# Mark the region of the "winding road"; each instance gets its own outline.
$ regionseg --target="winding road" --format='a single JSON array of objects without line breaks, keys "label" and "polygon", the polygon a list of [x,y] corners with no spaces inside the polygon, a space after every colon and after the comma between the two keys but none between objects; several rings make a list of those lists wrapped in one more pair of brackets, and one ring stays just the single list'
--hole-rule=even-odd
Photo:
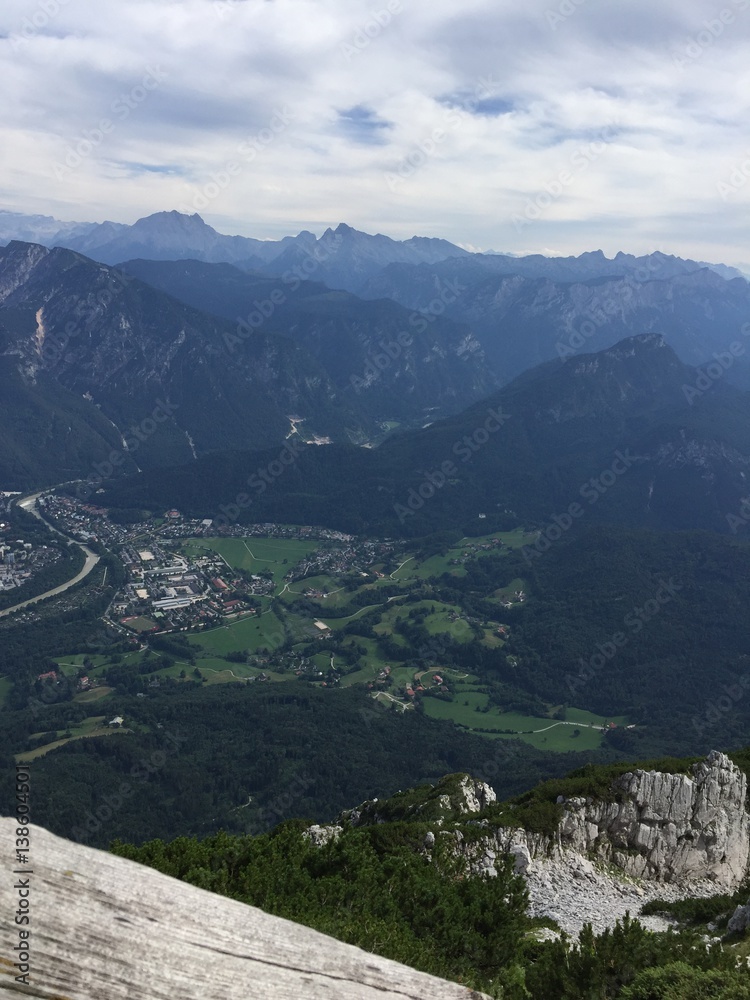
[{"label": "winding road", "polygon": [[84,552],[86,559],[83,567],[76,576],[67,582],[33,598],[27,600],[0,612],[0,617],[4,617],[24,608],[60,594],[73,587],[87,577],[100,560],[100,556],[95,553],[85,545],[69,538],[52,525],[41,515],[36,506],[38,498],[46,491],[41,491],[17,501],[19,506],[35,515],[52,532],[69,541],[73,541]]}]

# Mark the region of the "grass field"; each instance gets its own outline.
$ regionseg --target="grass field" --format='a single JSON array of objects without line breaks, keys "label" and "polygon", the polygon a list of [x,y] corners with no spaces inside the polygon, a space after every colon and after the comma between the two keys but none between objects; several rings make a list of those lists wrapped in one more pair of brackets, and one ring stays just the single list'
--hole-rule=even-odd
[{"label": "grass field", "polygon": [[137,633],[142,633],[147,632],[157,627],[157,622],[149,617],[141,616],[123,622],[124,626],[130,630]]},{"label": "grass field", "polygon": [[600,728],[608,721],[621,725],[627,722],[624,716],[607,720],[592,713],[576,709],[568,709],[565,721],[523,715],[516,713],[502,712],[495,706],[488,708],[489,700],[487,694],[468,688],[458,689],[451,702],[431,697],[424,698],[423,702],[425,714],[433,718],[450,721],[471,729],[508,730],[512,732],[479,733],[479,735],[520,739],[539,749],[557,752],[596,749],[601,746],[603,735]]},{"label": "grass field", "polygon": [[288,611],[282,611],[283,622],[272,612],[249,616],[214,628],[189,635],[188,640],[193,646],[201,646],[209,654],[220,655],[239,650],[256,651],[260,648],[276,649],[284,643],[288,635],[293,642],[310,641],[317,633],[310,619],[303,618]]},{"label": "grass field", "polygon": [[103,724],[108,716],[91,716],[78,726],[70,729],[72,736],[60,738],[36,749],[16,755],[16,761],[20,763],[30,762],[45,755],[51,751],[72,741],[100,736],[109,736],[129,732],[128,728],[109,728]]},{"label": "grass field", "polygon": [[[467,573],[462,565],[450,565],[453,560],[464,558],[481,558],[485,556],[501,553],[506,550],[519,548],[530,540],[531,536],[520,528],[510,532],[500,532],[476,538],[466,538],[442,555],[433,556],[421,563],[413,558],[400,567],[392,576],[396,581],[423,580],[441,576],[446,573],[456,576],[463,576]],[[492,543],[493,539],[499,539],[505,548],[494,547],[485,552],[473,552],[471,548]]]},{"label": "grass field", "polygon": [[186,555],[194,557],[205,555],[211,551],[216,552],[233,568],[246,570],[251,573],[271,572],[277,585],[282,585],[284,576],[306,555],[320,548],[320,542],[293,539],[252,537],[247,539],[237,538],[217,538],[191,539],[184,542],[181,548]]},{"label": "grass field", "polygon": [[89,671],[90,675],[94,675],[96,669],[109,662],[109,658],[103,655],[77,654],[73,655],[66,655],[56,660],[57,665],[60,673],[67,677],[74,677],[84,665],[84,660],[88,661],[94,665]]},{"label": "grass field", "polygon": [[104,685],[79,693],[74,696],[73,701],[79,703],[90,703],[98,701],[113,693],[115,689]]}]

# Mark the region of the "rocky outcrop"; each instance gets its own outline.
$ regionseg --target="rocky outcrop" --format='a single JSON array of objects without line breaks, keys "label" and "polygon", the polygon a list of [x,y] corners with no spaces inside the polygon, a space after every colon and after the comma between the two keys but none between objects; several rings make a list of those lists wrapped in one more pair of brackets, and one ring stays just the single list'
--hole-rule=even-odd
[{"label": "rocky outcrop", "polygon": [[490,785],[467,774],[446,775],[434,786],[423,786],[404,792],[400,792],[390,799],[382,801],[378,799],[367,800],[354,809],[344,811],[339,817],[338,823],[348,826],[373,825],[394,820],[429,821],[441,826],[445,821],[479,813],[496,802],[496,793]]},{"label": "rocky outcrop", "polygon": [[703,761],[693,767],[693,776],[637,771],[621,776],[613,785],[616,801],[607,803],[575,798],[563,803],[564,814],[558,830],[557,843],[562,847],[610,861],[630,875],[667,882],[708,879],[728,888],[735,888],[747,874],[750,849],[750,818],[746,808],[747,778],[726,755],[714,751]]},{"label": "rocky outcrop", "polygon": [[638,770],[621,775],[613,784],[611,800],[574,797],[559,802],[563,813],[554,836],[530,833],[519,828],[487,826],[488,835],[464,847],[476,869],[488,871],[499,854],[513,853],[523,869],[536,859],[559,860],[570,853],[612,864],[628,876],[667,883],[688,883],[705,880],[715,884],[718,890],[736,888],[746,876],[750,863],[750,816],[747,809],[747,778],[726,755],[713,750],[704,761],[694,765],[692,775]]},{"label": "rocky outcrop", "polygon": [[[607,799],[575,797],[559,801],[563,814],[552,837],[518,828],[495,826],[489,819],[478,820],[486,835],[466,837],[458,830],[443,834],[456,837],[459,849],[475,873],[494,876],[500,860],[512,854],[515,870],[526,878],[532,915],[553,917],[566,930],[575,934],[587,921],[600,931],[650,899],[677,899],[687,895],[705,896],[736,889],[750,871],[750,816],[747,809],[747,778],[726,755],[714,751],[692,768],[692,775],[635,770],[617,778]],[[750,906],[739,909],[733,918],[738,927],[750,914]],[[650,918],[651,927],[661,926],[658,918]]]},{"label": "rocky outcrop", "polygon": [[[25,877],[11,875],[7,864],[0,885],[0,1000],[16,1000],[21,996],[50,1000],[155,1000],[162,997],[183,1000],[291,1000],[490,1000],[485,996],[339,942],[327,936],[230,899],[197,888],[120,857],[60,839],[32,825],[29,890],[15,888]],[[11,915],[18,910],[22,891],[28,892],[31,935],[22,939]],[[17,823],[0,817],[0,843],[13,845]],[[29,965],[28,985],[15,981],[22,973],[13,963]]]},{"label": "rocky outcrop", "polygon": [[744,933],[750,929],[750,899],[747,904],[743,906],[738,906],[732,916],[729,920],[727,926],[728,933]]}]

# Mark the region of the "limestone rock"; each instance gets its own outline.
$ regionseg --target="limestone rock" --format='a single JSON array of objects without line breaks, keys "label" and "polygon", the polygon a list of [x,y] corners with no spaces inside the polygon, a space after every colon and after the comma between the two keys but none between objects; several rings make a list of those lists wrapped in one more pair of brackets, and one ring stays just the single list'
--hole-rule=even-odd
[{"label": "limestone rock", "polygon": [[738,906],[729,921],[727,927],[728,933],[742,933],[750,929],[750,899],[745,906]]},{"label": "limestone rock", "polygon": [[[596,930],[603,930],[628,913],[635,915],[646,900],[658,898],[676,899],[686,896],[706,896],[737,889],[750,869],[750,816],[747,809],[747,779],[726,755],[714,751],[694,767],[692,775],[637,770],[621,775],[612,785],[612,801],[579,797],[557,800],[562,807],[562,817],[553,836],[515,828],[482,823],[487,835],[468,841],[455,834],[456,850],[466,858],[473,874],[494,874],[487,865],[508,854],[514,857],[516,870],[525,876],[533,915],[552,917],[568,933],[577,933],[585,922],[591,922]],[[662,918],[648,918],[643,922],[656,929],[668,926]]]},{"label": "limestone rock", "polygon": [[[301,1000],[490,1000],[485,996],[365,952],[290,921],[270,916],[255,908],[188,885],[136,863],[59,838],[38,827],[31,826],[31,958],[30,989],[15,983],[14,949],[19,943],[18,929],[8,917],[18,906],[18,893],[5,865],[0,893],[0,1000],[16,1000],[20,997],[77,1000]],[[13,845],[16,822],[0,817],[0,844]]]},{"label": "limestone rock", "polygon": [[418,821],[424,819],[439,825],[447,820],[481,812],[496,801],[496,793],[490,785],[467,774],[460,773],[446,776],[435,786],[428,786],[425,796],[425,786],[399,793],[382,803],[377,799],[365,801],[357,807],[341,813],[337,821],[342,826],[374,825],[391,820]]},{"label": "limestone rock", "polygon": [[316,847],[320,847],[324,846],[332,840],[337,840],[343,831],[342,827],[337,825],[327,826],[313,825],[303,832],[303,837],[308,840]]},{"label": "limestone rock", "polygon": [[495,839],[506,852],[523,843],[533,857],[560,857],[566,852],[588,855],[618,866],[626,875],[665,882],[713,881],[718,889],[739,887],[750,866],[750,816],[747,810],[747,778],[726,755],[714,751],[693,767],[693,776],[638,770],[621,775],[613,784],[614,801],[573,797],[562,802],[563,815],[553,838],[505,828],[497,829]]},{"label": "limestone rock", "polygon": [[525,845],[518,844],[510,848],[510,854],[514,856],[514,870],[518,873],[526,873],[529,869],[532,863],[531,856],[528,849]]},{"label": "limestone rock", "polygon": [[495,790],[485,782],[475,779],[468,775],[463,775],[460,780],[458,792],[452,797],[454,806],[462,813],[479,813],[497,801]]}]

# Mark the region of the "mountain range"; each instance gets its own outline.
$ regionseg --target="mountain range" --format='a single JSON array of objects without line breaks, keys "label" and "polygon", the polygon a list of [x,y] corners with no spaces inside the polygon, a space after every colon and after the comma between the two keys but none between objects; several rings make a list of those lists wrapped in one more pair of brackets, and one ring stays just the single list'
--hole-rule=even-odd
[{"label": "mountain range", "polygon": [[[306,282],[275,287],[247,278],[237,317],[231,321],[199,311],[125,273],[66,250],[15,241],[0,251],[0,368],[5,388],[0,405],[0,421],[8,431],[0,445],[0,477],[8,489],[55,482],[79,475],[104,462],[125,471],[190,461],[203,453],[228,448],[260,448],[283,443],[298,426],[301,439],[367,442],[382,436],[384,420],[395,420],[418,425],[481,397],[495,385],[467,329],[441,318],[429,326],[429,337],[409,323],[411,314],[394,302],[366,303]],[[168,403],[168,415],[154,427],[153,410]],[[282,305],[282,323],[272,315]]]},{"label": "mountain range", "polygon": [[[745,529],[744,510],[750,473],[750,395],[681,362],[662,336],[646,333],[600,352],[539,366],[466,410],[423,429],[400,433],[373,450],[342,446],[300,449],[295,462],[269,486],[252,490],[254,473],[274,462],[275,454],[234,452],[207,456],[190,466],[154,472],[112,488],[105,499],[114,505],[149,509],[179,505],[202,516],[224,516],[241,521],[286,520],[292,523],[320,523],[345,530],[414,535],[460,527],[468,533],[497,530],[519,522],[549,523],[605,520],[654,529],[701,528],[725,532]],[[240,508],[234,501],[240,494],[247,500]]]},{"label": "mountain range", "polygon": [[245,491],[248,476],[292,443],[297,459],[282,480],[242,511],[240,519],[284,511],[289,520],[419,534],[451,524],[531,518],[541,522],[568,507],[587,481],[606,473],[618,452],[635,455],[623,476],[591,504],[591,515],[645,526],[726,529],[748,494],[747,346],[750,285],[732,269],[658,254],[607,258],[599,251],[565,259],[470,253],[443,240],[415,238],[401,243],[341,226],[317,239],[308,232],[273,243],[219,235],[199,218],[172,212],[150,216],[131,227],[106,223],[54,229],[55,219],[0,215],[0,236],[14,230],[66,241],[121,264],[117,268],[75,250],[17,241],[0,250],[0,367],[4,385],[0,419],[8,431],[0,445],[0,476],[8,489],[82,478],[147,473],[110,495],[128,506],[178,505],[209,515]]}]

